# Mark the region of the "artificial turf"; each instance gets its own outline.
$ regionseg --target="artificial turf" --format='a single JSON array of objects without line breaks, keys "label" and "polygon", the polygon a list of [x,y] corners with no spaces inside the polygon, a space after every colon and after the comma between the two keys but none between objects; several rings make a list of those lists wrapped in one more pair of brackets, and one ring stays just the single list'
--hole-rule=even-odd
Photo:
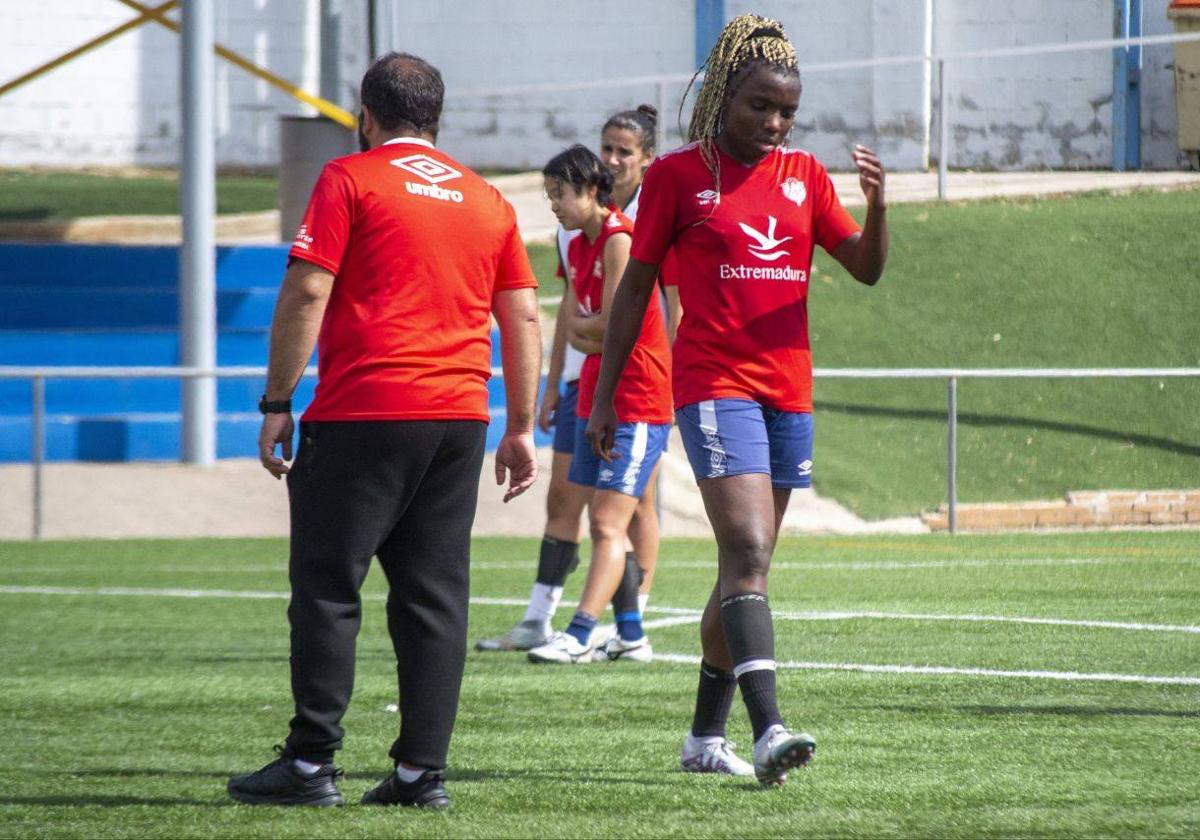
[{"label": "artificial turf", "polygon": [[[469,654],[448,778],[455,807],[446,815],[362,808],[353,803],[389,769],[386,750],[396,730],[394,668],[383,615],[381,574],[373,569],[367,582],[356,691],[347,719],[345,809],[313,811],[234,805],[224,795],[225,777],[266,763],[289,718],[284,541],[233,540],[0,543],[0,711],[7,737],[0,769],[0,837],[42,837],[563,837],[932,836],[936,837],[1195,836],[1200,829],[1200,755],[1194,744],[1200,709],[1200,635],[1193,608],[1200,596],[1200,539],[1192,532],[1009,536],[787,539],[778,548],[771,581],[782,709],[790,722],[811,732],[819,742],[815,763],[775,791],[741,780],[683,774],[676,753],[689,721],[696,680],[697,626],[682,612],[700,607],[714,577],[714,548],[704,541],[666,541],[647,619],[685,622],[649,629],[659,660],[647,666],[621,663],[563,667],[529,665],[520,654]],[[535,568],[535,540],[482,539],[475,542],[470,637],[501,632],[517,620]],[[730,718],[730,734],[745,755],[750,732],[739,699]],[[568,582],[568,600],[583,582],[578,573]],[[924,673],[931,665],[961,672]]]}]

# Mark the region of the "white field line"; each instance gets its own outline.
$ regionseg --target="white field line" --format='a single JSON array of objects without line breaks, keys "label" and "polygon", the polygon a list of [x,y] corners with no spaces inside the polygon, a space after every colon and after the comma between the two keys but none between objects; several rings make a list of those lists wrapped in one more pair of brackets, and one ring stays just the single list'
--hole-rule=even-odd
[{"label": "white field line", "polygon": [[[973,614],[945,614],[899,613],[875,611],[808,611],[800,612],[780,611],[773,614],[775,619],[797,621],[833,621],[870,619],[879,620],[1010,623],[1155,632],[1200,634],[1200,626],[1074,619]],[[262,600],[288,600],[291,593],[280,591],[224,590],[161,588],[99,587],[98,588],[0,585],[0,594],[85,595],[147,597],[216,598]],[[647,605],[646,613],[663,613],[677,618],[659,620],[646,626],[664,627],[699,622],[701,614],[697,609]],[[525,607],[528,599],[512,598],[472,597],[469,603],[480,606]],[[382,601],[387,596],[367,593],[362,599],[370,601]],[[577,606],[575,601],[562,601],[561,606]]]},{"label": "white field line", "polygon": [[[1200,677],[1048,671],[1023,671],[935,666],[884,665],[848,663],[778,662],[778,668],[801,670],[832,670],[899,674],[1027,678],[1069,681],[1091,681],[1179,685],[1200,685]],[[264,600],[284,600],[290,598],[290,593],[264,591],[161,589],[114,587],[80,588],[32,586],[0,586],[0,594],[97,595],[143,597],[220,598]],[[654,621],[646,626],[660,627],[699,621],[699,614],[694,611],[667,607],[648,607],[647,611],[672,612],[676,617]],[[658,652],[655,656],[658,661],[686,664],[699,664],[700,656]],[[473,598],[471,602],[482,605],[525,606],[525,599]],[[367,600],[382,600],[384,595],[363,596]]]},{"label": "white field line", "polygon": [[[844,570],[848,571],[867,570],[895,570],[961,568],[976,568],[998,566],[1056,566],[1101,565],[1121,563],[1156,562],[1167,562],[1192,563],[1197,561],[1200,557],[1161,557],[1129,556],[1104,558],[1027,558],[972,560],[937,560],[908,562],[900,561],[873,561],[838,563],[834,562],[795,562],[783,561],[772,563],[770,568],[772,572],[780,570]],[[479,571],[532,569],[531,563],[481,561],[472,564],[472,569]],[[664,566],[671,569],[717,569],[715,556],[711,561],[665,561]]]},{"label": "white field line", "polygon": [[[889,665],[846,663],[794,662],[777,662],[777,668],[782,669],[833,671],[851,671],[867,673],[879,673],[925,675],[1044,679],[1067,681],[1086,681],[1178,685],[1200,685],[1200,677],[1076,672],[1005,670],[935,666]],[[699,664],[700,657],[693,655],[662,653],[655,651],[655,660],[682,664]]]}]

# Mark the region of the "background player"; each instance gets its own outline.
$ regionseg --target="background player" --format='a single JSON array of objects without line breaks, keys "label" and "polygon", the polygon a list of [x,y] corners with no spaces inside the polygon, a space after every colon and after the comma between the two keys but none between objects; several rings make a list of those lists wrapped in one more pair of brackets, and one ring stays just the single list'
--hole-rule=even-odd
[{"label": "background player", "polygon": [[[661,309],[656,305],[647,311],[616,396],[619,424],[616,430],[618,456],[609,464],[600,464],[579,427],[569,475],[571,482],[595,488],[590,501],[592,560],[579,608],[565,633],[559,633],[528,653],[534,662],[584,662],[593,658],[592,634],[599,616],[621,581],[624,538],[635,510],[662,453],[671,424],[669,350]],[[570,243],[567,266],[570,283],[563,303],[567,311],[568,342],[589,354],[581,374],[577,414],[583,419],[589,414],[600,363],[599,352],[609,317],[610,303],[627,260],[633,223],[609,205],[613,175],[587,148],[577,145],[554,157],[543,170],[551,206],[564,228],[582,233]],[[635,602],[631,611],[616,610],[617,636],[607,644],[606,657],[649,660],[650,652]]]},{"label": "background player", "polygon": [[647,173],[629,266],[616,294],[587,436],[601,457],[611,459],[617,414],[611,402],[624,361],[637,338],[636,323],[651,297],[659,265],[670,247],[679,263],[683,318],[674,347],[674,386],[677,421],[717,539],[719,576],[700,625],[703,656],[694,720],[680,757],[685,769],[746,774],[750,768],[733,754],[725,738],[725,724],[735,684],[740,686],[754,733],[753,771],[764,784],[782,784],[789,769],[809,762],[816,746],[810,736],[786,729],[776,701],[773,625],[767,599],[767,575],[780,523],[793,487],[809,487],[812,473],[811,360],[807,326],[808,279],[814,244],[823,247],[859,281],[872,286],[882,275],[888,247],[883,165],[871,150],[856,145],[852,155],[869,208],[862,231],[840,204],[824,167],[805,152],[784,148],[793,125],[801,89],[796,55],[779,22],[744,14],[727,24],[706,62],[706,75],[691,118],[688,146],[659,158]]},{"label": "background player", "polygon": [[[523,619],[503,635],[479,640],[475,648],[482,651],[527,650],[545,643],[552,633],[551,625],[568,575],[578,566],[583,514],[591,490],[566,479],[574,449],[579,374],[586,355],[567,343],[567,317],[570,310],[562,301],[559,306],[546,385],[539,410],[538,425],[546,433],[554,426],[552,466],[547,496],[547,519],[539,555],[537,574]],[[613,176],[611,203],[632,220],[636,218],[641,183],[646,169],[655,156],[657,113],[655,107],[647,104],[611,115],[604,125],[600,137],[600,159]],[[655,502],[655,483],[651,477],[630,524],[626,570],[614,601],[614,612],[645,611],[659,553],[659,526]],[[556,233],[559,262],[558,275],[565,279],[569,245],[581,231],[565,229],[560,223]],[[667,285],[670,336],[679,319],[677,288]],[[614,634],[598,628],[596,640],[598,645]]]}]

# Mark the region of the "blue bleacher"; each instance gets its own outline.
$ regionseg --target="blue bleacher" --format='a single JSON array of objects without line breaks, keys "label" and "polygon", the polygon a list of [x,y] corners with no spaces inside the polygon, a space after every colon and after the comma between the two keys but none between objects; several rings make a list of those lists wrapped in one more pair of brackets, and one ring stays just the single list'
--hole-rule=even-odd
[{"label": "blue bleacher", "polygon": [[[178,307],[178,248],[162,246],[0,244],[0,365],[41,366],[169,366],[179,364]],[[46,380],[47,460],[121,461],[126,460],[177,460],[180,456],[180,382],[167,376],[161,380]],[[286,264],[287,245],[222,247],[217,249],[217,358],[219,366],[265,366],[270,325],[278,286]],[[254,409],[264,383],[258,378],[217,381],[217,457],[254,457],[260,418]],[[0,462],[30,461],[31,418],[30,383],[0,380]],[[504,383],[498,377],[489,383],[489,404],[493,417],[488,434],[488,450],[493,450],[503,430]],[[311,399],[315,380],[303,380],[293,400],[299,413]],[[492,364],[499,366],[499,343],[493,335]]]}]

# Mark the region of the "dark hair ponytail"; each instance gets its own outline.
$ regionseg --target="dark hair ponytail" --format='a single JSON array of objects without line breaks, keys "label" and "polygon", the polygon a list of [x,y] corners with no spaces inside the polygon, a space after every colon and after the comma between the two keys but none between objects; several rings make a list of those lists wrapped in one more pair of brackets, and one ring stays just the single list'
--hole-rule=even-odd
[{"label": "dark hair ponytail", "polygon": [[597,188],[597,201],[603,206],[610,204],[613,185],[613,175],[602,163],[595,153],[581,144],[575,144],[551,158],[542,171],[543,175],[572,185],[581,193],[586,187],[593,186]]},{"label": "dark hair ponytail", "polygon": [[652,156],[656,153],[656,130],[658,118],[658,110],[651,104],[641,104],[636,109],[618,112],[610,117],[603,126],[602,131],[612,127],[633,132],[638,136],[643,152]]}]

